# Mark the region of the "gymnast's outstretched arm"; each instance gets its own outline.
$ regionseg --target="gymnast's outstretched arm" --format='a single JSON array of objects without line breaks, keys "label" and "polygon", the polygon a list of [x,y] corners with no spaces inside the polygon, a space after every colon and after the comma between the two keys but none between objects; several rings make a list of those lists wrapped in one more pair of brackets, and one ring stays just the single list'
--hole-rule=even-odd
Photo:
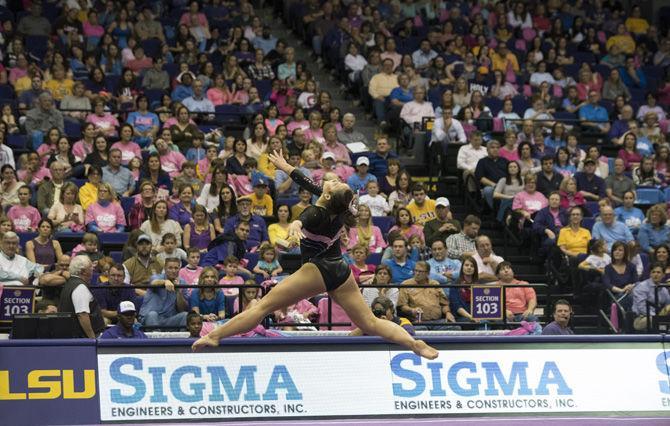
[{"label": "gymnast's outstretched arm", "polygon": [[283,156],[281,150],[279,150],[269,154],[269,159],[278,169],[283,171],[293,179],[299,186],[315,195],[320,196],[322,193],[322,188],[307,177],[298,169],[287,162]]}]

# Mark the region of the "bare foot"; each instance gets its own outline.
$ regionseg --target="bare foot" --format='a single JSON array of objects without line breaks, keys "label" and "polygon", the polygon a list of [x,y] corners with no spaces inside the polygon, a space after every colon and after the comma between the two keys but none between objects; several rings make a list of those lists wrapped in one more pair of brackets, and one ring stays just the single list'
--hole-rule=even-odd
[{"label": "bare foot", "polygon": [[207,336],[202,337],[196,341],[192,344],[192,349],[193,351],[197,351],[207,346],[216,347],[219,345],[219,341],[211,338],[207,335]]},{"label": "bare foot", "polygon": [[431,360],[436,359],[439,355],[439,351],[425,343],[424,341],[420,340],[416,340],[414,344],[413,352],[418,355]]}]

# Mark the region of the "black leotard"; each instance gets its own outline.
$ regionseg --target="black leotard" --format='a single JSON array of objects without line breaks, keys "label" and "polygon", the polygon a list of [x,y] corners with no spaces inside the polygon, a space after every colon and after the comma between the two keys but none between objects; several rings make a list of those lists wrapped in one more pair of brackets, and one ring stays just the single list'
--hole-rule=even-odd
[{"label": "black leotard", "polygon": [[[301,241],[301,253],[302,263],[312,263],[320,270],[327,290],[332,291],[342,285],[349,277],[351,273],[350,269],[342,257],[340,243],[340,236],[345,226],[339,216],[334,217],[323,207],[311,205],[302,212],[299,219],[302,223],[302,230],[305,237]],[[318,196],[322,195],[322,189],[298,170],[294,169],[290,176],[299,186]]]}]

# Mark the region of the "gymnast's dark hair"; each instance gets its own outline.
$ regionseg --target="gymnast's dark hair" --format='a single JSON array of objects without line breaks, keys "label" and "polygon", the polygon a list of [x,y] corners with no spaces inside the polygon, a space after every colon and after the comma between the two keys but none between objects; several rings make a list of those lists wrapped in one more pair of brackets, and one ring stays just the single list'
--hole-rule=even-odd
[{"label": "gymnast's dark hair", "polygon": [[350,209],[354,195],[353,191],[350,189],[345,190],[331,193],[331,197],[328,203],[328,207],[331,212],[338,215],[343,224],[349,227],[354,227],[357,223],[357,216]]}]

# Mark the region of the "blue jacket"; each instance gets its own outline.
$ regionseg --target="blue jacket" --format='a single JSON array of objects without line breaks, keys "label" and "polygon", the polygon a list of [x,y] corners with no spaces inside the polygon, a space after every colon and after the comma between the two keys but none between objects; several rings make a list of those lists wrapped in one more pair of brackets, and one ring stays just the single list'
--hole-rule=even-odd
[{"label": "blue jacket", "polygon": [[[560,229],[556,227],[553,216],[550,211],[550,207],[545,207],[537,212],[533,224],[533,232],[542,236],[542,237],[546,237],[545,230],[548,229],[558,236]],[[559,208],[559,219],[563,228],[568,225],[568,219],[567,212],[565,209]]]},{"label": "blue jacket", "polygon": [[644,223],[640,228],[638,235],[638,240],[643,251],[648,252],[650,248],[656,247],[662,244],[667,244],[670,239],[670,227],[663,225],[659,228],[655,228],[649,223]]}]

